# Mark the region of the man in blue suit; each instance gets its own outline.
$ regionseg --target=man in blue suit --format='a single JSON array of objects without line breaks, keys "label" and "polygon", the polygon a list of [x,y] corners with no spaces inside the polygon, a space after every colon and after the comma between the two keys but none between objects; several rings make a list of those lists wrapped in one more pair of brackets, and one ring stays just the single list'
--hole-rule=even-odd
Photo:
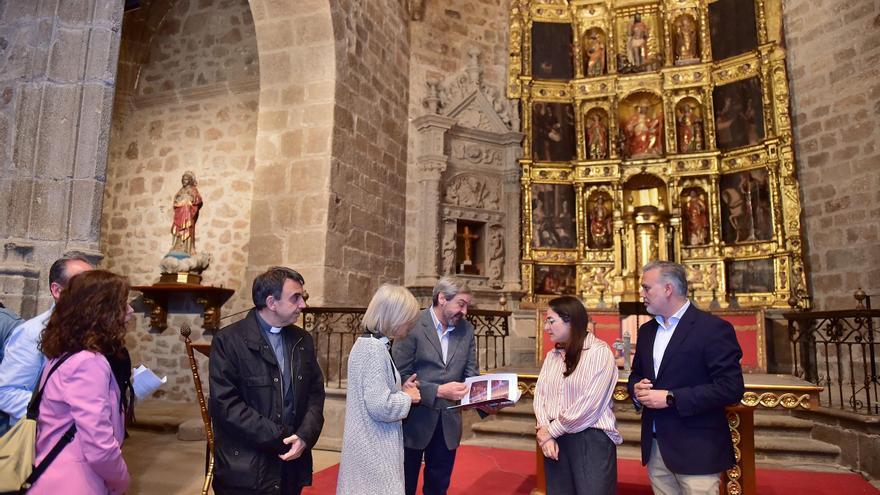
[{"label": "man in blue suit", "polygon": [[628,383],[628,389],[642,415],[641,441],[642,463],[646,464],[654,493],[658,495],[687,494],[718,494],[721,473],[735,464],[731,435],[726,418],[725,406],[739,402],[744,392],[744,383],[740,362],[742,352],[731,324],[696,308],[687,298],[687,281],[684,267],[676,263],[657,261],[643,267],[641,295],[648,310],[655,318],[639,328],[634,362]]}]

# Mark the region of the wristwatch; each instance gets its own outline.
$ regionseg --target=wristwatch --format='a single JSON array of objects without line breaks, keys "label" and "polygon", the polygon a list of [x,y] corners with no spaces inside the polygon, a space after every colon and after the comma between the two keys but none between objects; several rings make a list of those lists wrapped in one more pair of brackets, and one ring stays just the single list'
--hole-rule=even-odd
[{"label": "wristwatch", "polygon": [[666,399],[666,403],[668,407],[674,407],[675,405],[675,397],[673,392],[671,391],[667,391]]}]

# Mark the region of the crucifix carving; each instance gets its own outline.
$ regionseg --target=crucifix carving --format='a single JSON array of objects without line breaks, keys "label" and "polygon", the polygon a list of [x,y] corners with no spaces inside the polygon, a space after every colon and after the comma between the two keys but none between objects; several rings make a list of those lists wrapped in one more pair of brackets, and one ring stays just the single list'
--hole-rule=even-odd
[{"label": "crucifix carving", "polygon": [[467,222],[459,222],[457,226],[457,231],[456,236],[459,246],[458,273],[479,274],[481,270],[478,265],[478,242],[481,237],[479,233],[481,225]]}]

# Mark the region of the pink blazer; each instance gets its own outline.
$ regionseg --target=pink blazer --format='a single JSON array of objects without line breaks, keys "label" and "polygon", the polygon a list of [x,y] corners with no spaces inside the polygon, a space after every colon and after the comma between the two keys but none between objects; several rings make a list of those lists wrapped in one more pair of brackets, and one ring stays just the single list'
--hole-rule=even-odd
[{"label": "pink blazer", "polygon": [[[75,436],[28,492],[32,495],[65,493],[74,494],[122,494],[128,489],[130,479],[121,451],[124,435],[124,419],[119,406],[119,390],[107,360],[102,355],[89,351],[80,351],[72,356],[57,369],[46,384],[40,408],[36,446],[36,463],[40,462],[69,427],[75,422],[77,429]],[[41,375],[40,384],[56,361],[51,359],[46,364]]]}]

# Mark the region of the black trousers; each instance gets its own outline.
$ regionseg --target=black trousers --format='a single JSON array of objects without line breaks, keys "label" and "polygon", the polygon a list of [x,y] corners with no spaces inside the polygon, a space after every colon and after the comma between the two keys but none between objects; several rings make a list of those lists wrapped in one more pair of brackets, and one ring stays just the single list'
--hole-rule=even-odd
[{"label": "black trousers", "polygon": [[601,429],[589,428],[581,432],[564,435],[556,439],[559,449],[558,462],[545,457],[544,462],[548,495],[612,495],[616,493],[617,477],[617,465],[616,446]]},{"label": "black trousers", "polygon": [[405,490],[406,495],[415,495],[423,457],[425,464],[423,491],[423,495],[445,495],[449,487],[456,454],[456,449],[450,450],[446,447],[444,438],[441,417],[438,421],[431,439],[424,450],[404,448]]},{"label": "black trousers", "polygon": [[297,481],[296,476],[292,476],[287,473],[286,470],[282,469],[281,485],[281,493],[284,495],[300,495],[302,491],[303,487],[298,485],[300,484]]}]

